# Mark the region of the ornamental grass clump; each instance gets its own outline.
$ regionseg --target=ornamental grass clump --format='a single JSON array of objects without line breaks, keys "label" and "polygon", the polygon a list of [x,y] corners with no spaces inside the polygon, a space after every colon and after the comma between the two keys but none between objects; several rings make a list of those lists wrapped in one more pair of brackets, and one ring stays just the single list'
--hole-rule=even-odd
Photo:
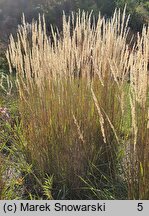
[{"label": "ornamental grass clump", "polygon": [[[125,11],[122,13],[117,9],[111,19],[106,19],[99,14],[98,20],[91,14],[83,12],[73,13],[69,16],[63,15],[63,28],[62,33],[55,29],[51,25],[51,36],[49,37],[46,32],[45,18],[40,16],[38,21],[33,21],[31,25],[26,22],[23,16],[23,24],[18,27],[17,39],[10,35],[10,43],[6,55],[8,60],[10,71],[16,70],[16,80],[20,98],[19,107],[23,129],[24,136],[26,140],[26,144],[24,153],[29,163],[32,163],[35,172],[42,182],[46,174],[53,176],[54,194],[59,194],[56,190],[64,185],[68,190],[64,197],[67,198],[73,194],[74,198],[81,197],[81,189],[84,185],[85,180],[90,178],[90,163],[100,171],[99,180],[96,179],[96,191],[100,192],[98,198],[102,197],[100,193],[102,191],[103,183],[109,178],[109,182],[125,181],[128,186],[128,198],[133,198],[148,197],[147,183],[148,179],[148,134],[147,123],[148,101],[147,97],[148,87],[147,75],[148,71],[148,29],[144,27],[142,35],[138,35],[138,40],[130,52],[129,44],[127,44],[127,38],[129,30],[128,26],[129,16],[125,16]],[[122,176],[120,172],[127,167],[127,169]],[[139,183],[139,191],[135,192]]]}]

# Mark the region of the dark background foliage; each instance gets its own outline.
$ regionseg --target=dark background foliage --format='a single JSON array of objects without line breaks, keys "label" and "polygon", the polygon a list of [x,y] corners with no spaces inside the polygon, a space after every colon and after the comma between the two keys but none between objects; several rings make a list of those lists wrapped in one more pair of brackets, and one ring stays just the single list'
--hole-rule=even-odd
[{"label": "dark background foliage", "polygon": [[10,33],[14,33],[17,26],[21,21],[22,12],[26,14],[25,15],[29,21],[38,16],[38,13],[44,13],[46,16],[47,23],[51,23],[60,27],[61,25],[61,19],[63,9],[66,13],[70,13],[70,11],[77,11],[79,8],[83,10],[89,11],[93,10],[97,16],[100,10],[101,14],[107,16],[107,17],[111,16],[116,6],[117,7],[124,8],[125,4],[127,4],[127,12],[131,14],[131,20],[130,25],[134,31],[140,31],[142,27],[143,23],[149,22],[149,0],[0,0],[0,35],[1,41],[6,42]]}]

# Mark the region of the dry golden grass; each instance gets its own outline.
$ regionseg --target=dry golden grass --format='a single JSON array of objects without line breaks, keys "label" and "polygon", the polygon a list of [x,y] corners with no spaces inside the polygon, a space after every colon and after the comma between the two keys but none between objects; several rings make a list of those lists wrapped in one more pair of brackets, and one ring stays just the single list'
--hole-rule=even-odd
[{"label": "dry golden grass", "polygon": [[17,38],[17,42],[16,43],[11,35],[10,40],[10,45],[7,53],[7,57],[10,67],[15,66],[18,72],[18,76],[26,77],[27,81],[26,85],[34,81],[41,87],[41,83],[46,76],[47,81],[50,78],[58,79],[63,78],[86,77],[90,80],[94,76],[98,76],[102,84],[104,84],[104,77],[111,77],[111,73],[118,85],[119,84],[118,79],[120,75],[122,82],[128,73],[127,61],[129,53],[128,48],[126,44],[126,40],[128,32],[127,28],[128,20],[125,16],[125,10],[121,19],[120,11],[116,12],[111,20],[107,20],[99,15],[97,23],[91,24],[92,16],[91,14],[87,14],[79,12],[75,17],[73,13],[71,17],[63,16],[63,30],[62,34],[53,30],[51,26],[52,35],[50,39],[46,34],[45,21],[44,17],[39,17],[39,22],[33,22],[28,30],[28,24],[25,23],[25,19],[23,16],[23,25],[19,27]]},{"label": "dry golden grass", "polygon": [[[117,173],[117,157],[119,150],[123,147],[122,142],[126,146],[127,162],[126,178],[128,185],[128,198],[149,198],[149,146],[148,111],[149,102],[148,99],[148,87],[149,35],[149,27],[144,27],[142,31],[142,35],[138,35],[138,40],[130,53],[129,44],[126,43],[129,30],[128,25],[129,18],[125,14],[125,9],[122,14],[120,10],[116,10],[112,18],[108,20],[100,15],[96,21],[93,15],[83,12],[79,12],[68,17],[64,13],[63,18],[63,30],[61,33],[51,27],[52,36],[48,37],[46,33],[46,26],[44,17],[39,17],[38,23],[34,21],[31,25],[26,23],[23,16],[23,25],[19,27],[16,41],[11,35],[7,55],[6,53],[11,73],[15,67],[17,74],[17,83],[20,95],[20,111],[23,124],[24,134],[27,141],[26,151],[29,158],[42,177],[45,173],[54,174],[54,178],[67,182],[73,189],[81,184],[78,179],[78,176],[86,176],[88,168],[88,162],[92,161],[96,166],[103,160],[108,164],[107,168],[110,178],[116,179]],[[101,158],[98,157],[100,151]]]}]

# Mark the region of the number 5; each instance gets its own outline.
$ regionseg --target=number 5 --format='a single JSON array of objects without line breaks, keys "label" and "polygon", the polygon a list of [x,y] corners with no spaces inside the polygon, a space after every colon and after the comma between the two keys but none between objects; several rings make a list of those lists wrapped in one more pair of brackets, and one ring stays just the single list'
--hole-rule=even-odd
[{"label": "number 5", "polygon": [[143,209],[143,203],[138,203],[138,208],[137,209],[138,211],[142,211]]}]

